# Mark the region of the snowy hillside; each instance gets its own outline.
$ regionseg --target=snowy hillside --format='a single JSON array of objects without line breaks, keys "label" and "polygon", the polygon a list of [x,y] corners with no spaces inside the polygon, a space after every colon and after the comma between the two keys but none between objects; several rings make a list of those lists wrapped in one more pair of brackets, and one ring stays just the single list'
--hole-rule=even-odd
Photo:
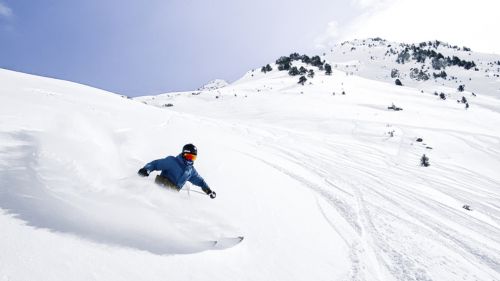
[{"label": "snowy hillside", "polygon": [[[317,69],[304,85],[298,84],[298,77],[279,70],[274,63],[271,71],[252,70],[239,80],[222,88],[128,99],[106,92],[77,84],[0,70],[0,228],[0,278],[6,280],[90,280],[446,280],[500,280],[500,134],[500,100],[486,92],[492,85],[479,85],[474,96],[468,84],[462,93],[454,83],[442,85],[438,90],[447,92],[447,100],[434,95],[435,84],[428,86],[402,78],[404,87],[394,85],[393,78],[367,79],[376,78],[377,66],[368,66],[350,76],[335,66],[330,76]],[[199,188],[187,186],[179,194],[160,189],[153,182],[153,177],[139,178],[135,172],[148,161],[179,153],[181,146],[189,142],[196,144],[200,153],[195,166],[218,196],[214,201],[197,192]],[[217,238],[244,234],[243,242],[231,248],[214,249],[209,242]],[[423,153],[429,158],[430,167],[420,166]],[[455,100],[466,96],[470,108]],[[293,66],[312,68],[306,63],[294,61]],[[403,110],[388,110],[392,104]]]},{"label": "snowy hillside", "polygon": [[500,98],[500,55],[477,53],[464,46],[460,47],[437,41],[424,42],[417,44],[406,44],[391,42],[382,39],[351,40],[337,45],[324,53],[323,59],[330,62],[335,69],[341,70],[350,75],[356,75],[372,79],[394,83],[395,79],[400,79],[403,84],[432,92],[442,92],[443,87],[457,89],[461,84],[468,92]]}]

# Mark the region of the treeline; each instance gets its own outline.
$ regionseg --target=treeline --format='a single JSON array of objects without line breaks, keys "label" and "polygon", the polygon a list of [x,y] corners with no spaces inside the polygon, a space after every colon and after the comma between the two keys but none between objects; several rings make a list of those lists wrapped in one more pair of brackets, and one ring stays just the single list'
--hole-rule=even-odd
[{"label": "treeline", "polygon": [[[299,68],[293,65],[294,61],[305,63],[304,64],[316,67],[321,71],[325,71],[326,75],[332,75],[332,68],[330,64],[326,63],[318,56],[314,56],[310,57],[306,55],[301,55],[297,53],[293,53],[288,56],[282,56],[275,61],[275,63],[279,71],[288,71],[289,75],[293,76],[298,75],[303,75],[307,73],[308,77],[312,78],[314,75],[314,69],[306,69],[303,65]],[[271,66],[268,64],[260,69],[262,72],[266,73],[273,70]]]},{"label": "treeline", "polygon": [[477,67],[474,61],[469,61],[463,60],[456,56],[449,57],[449,56],[446,57],[441,53],[431,49],[424,49],[421,47],[423,43],[422,42],[420,46],[412,45],[405,47],[405,49],[399,53],[397,57],[396,62],[402,64],[409,61],[412,59],[420,63],[425,63],[426,59],[430,59],[432,66],[435,70],[440,70],[448,66],[455,66],[462,67],[467,70]]}]

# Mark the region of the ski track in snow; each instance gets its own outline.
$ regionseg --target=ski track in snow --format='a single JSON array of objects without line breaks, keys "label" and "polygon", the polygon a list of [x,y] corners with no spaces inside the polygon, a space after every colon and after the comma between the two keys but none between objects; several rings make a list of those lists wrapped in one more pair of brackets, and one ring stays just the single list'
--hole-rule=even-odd
[{"label": "ski track in snow", "polygon": [[[460,219],[465,214],[458,204],[453,207],[443,205],[429,197],[424,197],[412,188],[404,188],[405,177],[415,177],[414,172],[415,168],[402,165],[395,167],[389,167],[393,173],[390,177],[362,162],[358,163],[355,159],[366,161],[366,155],[377,155],[374,160],[383,159],[380,151],[372,151],[366,146],[353,148],[351,143],[351,152],[362,153],[365,157],[348,156],[342,153],[341,145],[336,147],[334,143],[330,143],[329,155],[309,151],[300,153],[300,146],[286,147],[282,143],[273,145],[268,142],[264,147],[266,152],[274,151],[272,155],[279,155],[325,180],[325,184],[313,183],[293,171],[272,163],[263,157],[250,156],[258,159],[269,166],[298,181],[316,193],[341,215],[353,231],[346,231],[336,226],[337,222],[330,219],[318,204],[320,210],[327,221],[351,249],[350,256],[352,266],[350,280],[375,280],[375,276],[369,274],[366,269],[368,263],[363,254],[369,251],[378,257],[379,265],[384,267],[395,280],[434,280],[421,265],[426,263],[427,257],[410,248],[400,248],[407,242],[394,240],[393,222],[403,223],[404,227],[423,239],[431,239],[447,246],[449,253],[459,251],[464,260],[484,269],[492,278],[500,272],[499,251],[489,250],[490,246],[477,239],[470,239],[455,228],[448,227],[434,217],[414,210],[417,202],[423,210],[429,210],[438,213],[448,209],[448,215],[454,216],[461,229],[467,229],[471,219]],[[470,178],[481,178],[491,187],[495,182],[459,167],[440,167],[442,171],[437,178],[430,178],[426,175],[417,175],[427,187],[437,187],[440,191],[436,191],[450,197],[453,193],[453,183],[461,182],[465,188]],[[495,244],[496,248],[500,250],[500,246],[495,241],[495,236],[498,232],[498,225],[490,225],[478,220],[476,228],[484,231],[476,231],[475,235],[482,236]],[[483,199],[488,198],[494,202],[494,194],[488,194],[487,190],[472,194],[462,189],[461,197],[453,198],[456,202],[463,202],[472,195],[479,196],[478,201],[473,201],[475,206],[482,206]],[[453,267],[456,260],[451,260],[442,253],[436,262]],[[363,198],[376,196],[380,199],[375,206]],[[345,170],[354,171],[361,180],[352,180],[357,177],[345,175]],[[342,187],[333,184],[327,177],[337,177],[336,181],[342,181]],[[374,209],[382,218],[375,219],[371,213]],[[333,160],[344,165],[334,165],[331,160],[342,158],[342,162]],[[456,273],[458,279],[459,275],[468,276],[467,270]],[[356,233],[356,239],[346,237]],[[377,276],[377,280],[387,280],[382,276]],[[456,179],[457,174],[463,176]],[[389,209],[383,208],[389,204]],[[395,207],[397,211],[390,209]],[[305,143],[312,141],[308,139]]]}]

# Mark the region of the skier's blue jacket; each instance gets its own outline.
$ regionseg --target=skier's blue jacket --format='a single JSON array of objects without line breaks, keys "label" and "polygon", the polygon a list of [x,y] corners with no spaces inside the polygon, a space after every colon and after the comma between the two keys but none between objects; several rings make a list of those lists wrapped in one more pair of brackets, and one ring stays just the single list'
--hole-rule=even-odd
[{"label": "skier's blue jacket", "polygon": [[188,181],[195,185],[200,186],[202,190],[206,192],[210,190],[207,184],[204,180],[198,173],[194,167],[192,161],[186,160],[180,153],[177,157],[169,156],[163,159],[154,160],[143,167],[149,172],[154,171],[161,171],[160,175],[166,178],[176,186],[180,190],[184,185]]}]

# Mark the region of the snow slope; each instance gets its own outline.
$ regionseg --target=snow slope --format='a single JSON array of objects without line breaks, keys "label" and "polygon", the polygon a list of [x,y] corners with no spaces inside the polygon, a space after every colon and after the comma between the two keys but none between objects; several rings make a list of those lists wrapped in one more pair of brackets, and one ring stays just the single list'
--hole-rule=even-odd
[{"label": "snow slope", "polygon": [[[331,63],[333,68],[344,72],[350,75],[356,75],[371,79],[393,83],[396,78],[400,79],[404,85],[431,92],[437,91],[441,92],[445,88],[457,89],[459,85],[464,85],[467,91],[479,95],[486,95],[500,98],[500,55],[479,53],[473,51],[466,47],[453,46],[447,43],[436,41],[423,42],[419,44],[408,44],[392,42],[381,39],[363,39],[343,42],[324,52],[322,58]],[[419,62],[413,48],[425,51],[432,51],[438,54],[442,54],[444,58],[449,57],[456,57],[462,61],[473,62],[477,65],[469,69],[455,65],[446,66],[438,70],[433,67],[433,58],[424,55]],[[411,69],[425,72],[430,79],[423,81],[411,76]],[[408,57],[404,62],[396,63],[397,59],[407,49]],[[442,70],[447,74],[447,78],[437,78],[432,74],[439,74]],[[393,70],[398,70],[398,75],[391,75]]]},{"label": "snow slope", "polygon": [[[471,92],[456,93],[455,88],[443,86],[451,95],[466,95],[471,105],[467,110],[453,99],[441,100],[430,91],[367,79],[336,70],[329,77],[319,72],[303,86],[284,72],[250,72],[237,82],[216,90],[168,94],[131,100],[78,84],[0,70],[0,228],[0,280],[81,280],[165,280],[500,280],[500,176],[497,171],[500,164],[500,101],[488,95],[471,96]],[[189,141],[200,149],[196,167],[219,196],[214,201],[196,192],[197,186],[177,194],[155,186],[152,177],[143,179],[134,174],[147,161],[176,153]],[[207,240],[242,234],[246,238],[241,244],[228,249],[213,250]],[[430,158],[431,167],[418,166],[422,153]],[[404,109],[396,112],[386,108],[393,103]],[[465,204],[471,205],[472,212],[461,208]]]}]

